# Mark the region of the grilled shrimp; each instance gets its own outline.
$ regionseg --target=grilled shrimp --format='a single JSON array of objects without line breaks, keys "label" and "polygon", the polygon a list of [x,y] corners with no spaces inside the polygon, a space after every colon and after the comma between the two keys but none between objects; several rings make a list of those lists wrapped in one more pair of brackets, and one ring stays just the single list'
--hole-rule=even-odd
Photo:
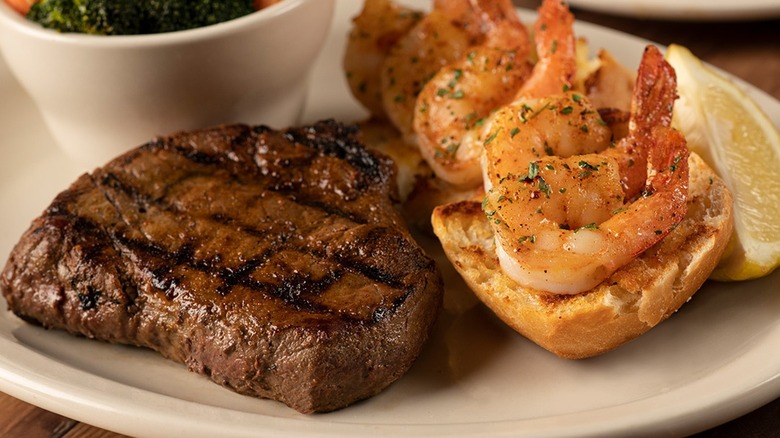
[{"label": "grilled shrimp", "polygon": [[526,30],[518,18],[510,0],[437,0],[432,11],[395,45],[384,62],[381,74],[384,106],[389,118],[409,142],[416,143],[417,137],[413,128],[415,109],[418,96],[429,81],[434,78],[441,69],[455,62],[467,63],[473,49],[485,45],[492,47],[506,46],[510,48],[525,44],[527,40]]},{"label": "grilled shrimp", "polygon": [[417,99],[414,112],[413,127],[421,152],[438,177],[455,186],[471,189],[481,183],[479,160],[482,153],[481,138],[483,134],[482,124],[487,116],[494,110],[512,101],[532,69],[528,60],[530,45],[525,27],[520,21],[510,2],[489,3],[492,8],[483,12],[488,27],[484,44],[473,48],[462,58],[443,68],[424,86]]},{"label": "grilled shrimp", "polygon": [[534,27],[534,38],[538,60],[534,66],[533,73],[523,85],[516,97],[531,98],[536,98],[555,95],[572,88],[576,73],[576,41],[573,28],[574,18],[567,6],[562,0],[544,0],[538,11],[539,15]]},{"label": "grilled shrimp", "polygon": [[[525,28],[509,5],[503,8],[494,5],[492,14],[486,13],[487,20],[493,27],[488,31],[485,43],[469,51],[466,56],[439,71],[425,86],[417,99],[414,115],[414,128],[422,154],[438,177],[457,187],[472,188],[483,182],[480,161],[483,152],[483,145],[496,135],[491,126],[504,123],[489,116],[495,111],[503,112],[504,107],[520,97],[528,98],[558,95],[565,88],[571,88],[576,71],[575,42],[572,26],[574,20],[566,5],[559,0],[545,0],[539,10],[539,18],[535,24],[535,41],[538,60],[532,69],[528,59],[531,47]],[[507,110],[499,119],[507,116]]]},{"label": "grilled shrimp", "polygon": [[[558,293],[577,293],[591,289],[667,235],[683,218],[686,212],[688,173],[688,152],[684,137],[669,126],[676,87],[674,72],[657,49],[651,46],[645,51],[637,76],[628,135],[614,146],[601,151],[588,151],[590,147],[567,149],[571,144],[593,140],[591,129],[598,125],[599,115],[587,107],[586,97],[569,92],[543,108],[532,113],[539,116],[492,127],[509,133],[509,138],[496,136],[485,145],[486,183],[487,193],[483,207],[496,233],[497,256],[505,273],[523,286]],[[549,140],[533,137],[552,127],[537,127],[536,123],[555,123],[563,134],[579,126],[581,135],[570,138],[568,143],[554,146],[562,155],[538,156],[532,149],[549,144]],[[511,132],[529,131],[524,142],[511,141]],[[583,117],[570,126],[566,116]],[[522,100],[512,105],[522,107]],[[509,160],[515,154],[522,158]]]},{"label": "grilled shrimp", "polygon": [[343,66],[352,95],[369,111],[372,117],[379,119],[386,118],[382,97],[381,80],[381,68],[388,54],[397,41],[409,32],[425,15],[421,12],[396,4],[391,0],[366,0],[359,15],[354,18],[343,60]]},{"label": "grilled shrimp", "polygon": [[611,145],[612,133],[599,116],[596,110],[582,94],[570,91],[551,96],[534,99],[521,99],[501,108],[492,115],[485,124],[486,138],[480,145],[484,152],[482,159],[483,183],[487,191],[492,187],[493,181],[511,173],[518,173],[518,169],[526,169],[529,162],[548,157],[569,157],[603,151]]}]

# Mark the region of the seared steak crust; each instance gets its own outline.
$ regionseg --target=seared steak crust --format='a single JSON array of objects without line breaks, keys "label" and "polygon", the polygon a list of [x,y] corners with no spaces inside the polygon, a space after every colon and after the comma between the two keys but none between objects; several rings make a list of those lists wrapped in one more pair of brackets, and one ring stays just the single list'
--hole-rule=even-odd
[{"label": "seared steak crust", "polygon": [[37,218],[13,250],[0,281],[9,309],[25,320],[95,339],[150,348],[240,393],[278,400],[303,413],[331,411],[375,394],[400,377],[416,358],[432,327],[442,302],[442,281],[433,261],[416,245],[403,226],[391,201],[396,198],[394,166],[389,159],[370,153],[355,140],[355,129],[328,120],[311,126],[278,131],[263,127],[233,125],[173,135],[153,141],[78,179]]}]

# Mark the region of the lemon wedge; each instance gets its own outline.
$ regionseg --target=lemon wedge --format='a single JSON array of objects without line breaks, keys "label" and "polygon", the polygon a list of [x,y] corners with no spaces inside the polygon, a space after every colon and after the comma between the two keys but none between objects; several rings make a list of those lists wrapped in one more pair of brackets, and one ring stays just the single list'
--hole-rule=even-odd
[{"label": "lemon wedge", "polygon": [[679,98],[674,107],[673,126],[685,135],[690,149],[700,155],[724,180],[734,196],[734,233],[726,250],[711,278],[719,280],[743,280],[761,277],[773,271],[780,263],[780,136],[776,127],[758,105],[735,84],[696,58],[687,48],[677,45],[670,45],[665,56],[677,73]]}]

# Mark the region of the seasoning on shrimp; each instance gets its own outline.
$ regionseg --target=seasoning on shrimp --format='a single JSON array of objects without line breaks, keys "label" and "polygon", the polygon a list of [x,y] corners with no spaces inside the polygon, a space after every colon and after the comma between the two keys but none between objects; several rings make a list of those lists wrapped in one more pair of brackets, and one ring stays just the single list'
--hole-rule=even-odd
[{"label": "seasoning on shrimp", "polygon": [[[424,157],[438,177],[457,187],[470,188],[479,186],[481,182],[480,160],[482,143],[491,141],[497,133],[484,131],[484,120],[494,110],[512,101],[530,73],[531,67],[529,62],[530,44],[526,30],[509,0],[492,1],[480,0],[470,2],[458,0],[440,3],[440,7],[451,16],[479,17],[473,28],[481,29],[483,41],[470,49],[465,55],[441,68],[426,83],[417,97],[412,125],[417,143]],[[457,140],[460,146],[455,154],[442,154],[442,144]]]},{"label": "seasoning on shrimp", "polygon": [[343,60],[344,71],[353,96],[369,111],[372,117],[382,119],[387,117],[384,109],[383,96],[381,85],[381,69],[386,58],[398,40],[408,33],[423,17],[423,13],[397,4],[390,0],[365,0],[361,13],[354,18]]},{"label": "seasoning on shrimp", "polygon": [[[491,220],[496,236],[496,250],[503,272],[523,286],[558,293],[576,293],[589,290],[664,237],[682,220],[686,213],[688,174],[688,152],[684,136],[669,127],[676,86],[675,74],[656,47],[649,46],[643,56],[633,97],[628,136],[619,141],[614,147],[608,147],[608,137],[602,137],[595,131],[606,128],[594,121],[599,117],[597,112],[559,111],[541,115],[526,125],[523,141],[499,136],[485,148],[485,186],[487,194],[483,206],[484,211],[494,212]],[[568,92],[560,96],[541,99],[559,108],[589,106],[587,98]],[[546,135],[545,144],[555,151],[557,155],[543,156],[528,150]],[[508,178],[525,161],[528,171],[524,178]],[[510,116],[497,113],[492,123],[501,127]],[[594,150],[584,153],[576,150],[590,140]],[[540,106],[539,99],[518,105]],[[550,131],[564,134],[555,137],[549,136]],[[532,243],[526,236],[535,236]]]}]

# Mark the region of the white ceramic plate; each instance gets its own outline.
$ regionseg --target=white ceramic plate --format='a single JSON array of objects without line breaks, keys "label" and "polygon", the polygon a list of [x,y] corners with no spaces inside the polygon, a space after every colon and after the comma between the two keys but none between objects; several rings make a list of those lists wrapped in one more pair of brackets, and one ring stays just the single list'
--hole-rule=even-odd
[{"label": "white ceramic plate", "polygon": [[[378,396],[331,414],[303,416],[276,402],[239,396],[149,351],[75,338],[29,325],[6,312],[0,312],[0,390],[47,409],[104,428],[135,436],[399,436],[548,436],[585,435],[690,434],[736,417],[780,396],[780,317],[780,272],[758,281],[733,284],[708,283],[680,312],[639,339],[607,355],[582,361],[561,360],[531,343],[504,326],[471,295],[431,241],[427,242],[442,265],[447,286],[445,310],[425,351],[407,375]],[[36,109],[0,62],[0,253],[3,260],[28,224],[79,172],[54,146]],[[358,120],[365,114],[349,96],[340,65],[348,25],[360,2],[345,0],[338,3],[336,21],[314,77],[304,122],[329,117],[345,120]],[[590,39],[593,47],[607,47],[621,60],[632,67],[638,63],[645,41],[582,23],[576,30]],[[778,125],[780,119],[780,103],[754,89],[747,88]]]},{"label": "white ceramic plate", "polygon": [[776,0],[568,0],[571,5],[605,13],[643,18],[650,18],[672,20],[719,20],[723,21],[759,19],[764,20],[780,16],[780,3]]}]

